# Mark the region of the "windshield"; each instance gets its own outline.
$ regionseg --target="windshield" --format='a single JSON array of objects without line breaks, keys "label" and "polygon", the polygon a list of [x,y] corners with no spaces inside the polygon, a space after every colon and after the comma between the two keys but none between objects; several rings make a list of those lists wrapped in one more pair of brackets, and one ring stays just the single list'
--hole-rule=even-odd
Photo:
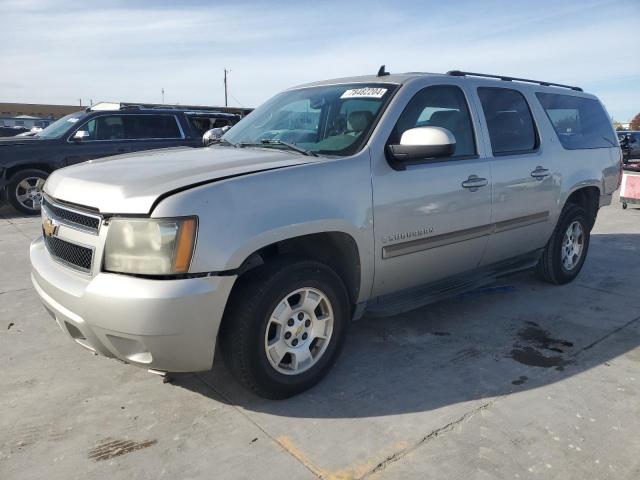
[{"label": "windshield", "polygon": [[344,156],[353,154],[361,148],[382,112],[382,107],[398,86],[387,84],[363,84],[362,83],[315,87],[286,91],[274,97],[262,105],[231,129],[222,137],[222,141],[238,146],[261,146],[267,148],[286,148],[287,143],[316,154]]},{"label": "windshield", "polygon": [[35,135],[36,137],[53,139],[54,138],[59,138],[79,121],[84,114],[84,112],[77,112],[61,118],[51,124]]}]

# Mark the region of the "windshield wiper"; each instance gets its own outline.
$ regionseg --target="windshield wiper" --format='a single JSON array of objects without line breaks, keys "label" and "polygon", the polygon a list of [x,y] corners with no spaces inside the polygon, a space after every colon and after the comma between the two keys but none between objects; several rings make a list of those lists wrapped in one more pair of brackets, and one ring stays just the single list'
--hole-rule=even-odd
[{"label": "windshield wiper", "polygon": [[216,144],[221,145],[236,147],[236,148],[239,147],[239,144],[236,144],[229,141],[225,139],[222,139]]},{"label": "windshield wiper", "polygon": [[304,155],[318,157],[316,153],[293,144],[279,140],[269,139],[263,139],[258,143],[246,143],[244,142],[237,144],[241,147],[259,146],[270,145],[281,145],[293,151],[295,151]]}]

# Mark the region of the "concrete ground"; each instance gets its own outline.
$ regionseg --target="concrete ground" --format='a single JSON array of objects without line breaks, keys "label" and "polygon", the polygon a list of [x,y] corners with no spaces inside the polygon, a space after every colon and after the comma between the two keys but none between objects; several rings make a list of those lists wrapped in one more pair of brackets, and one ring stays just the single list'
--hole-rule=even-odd
[{"label": "concrete ground", "polygon": [[5,208],[0,213],[0,479],[179,479],[448,478],[477,478],[640,479],[640,209],[622,210],[617,202],[600,213],[584,269],[576,282],[560,288],[541,283],[527,273],[501,280],[497,285],[393,318],[362,320],[352,326],[344,353],[332,372],[319,386],[296,398],[278,402],[262,400],[238,387],[218,363],[211,372],[180,376],[170,385],[143,370],[90,354],[65,337],[40,305],[29,279],[28,242],[39,233],[39,220],[22,218]]}]

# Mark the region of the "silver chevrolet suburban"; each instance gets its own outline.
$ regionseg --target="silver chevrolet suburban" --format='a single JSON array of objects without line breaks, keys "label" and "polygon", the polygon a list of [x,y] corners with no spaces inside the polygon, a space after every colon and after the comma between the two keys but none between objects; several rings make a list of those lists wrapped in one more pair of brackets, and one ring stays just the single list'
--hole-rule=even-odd
[{"label": "silver chevrolet suburban", "polygon": [[599,100],[575,87],[523,79],[465,72],[388,74],[382,67],[377,75],[330,80],[292,88],[266,102],[206,149],[174,148],[96,160],[55,171],[45,183],[42,213],[42,236],[31,244],[32,281],[43,303],[59,325],[75,342],[94,352],[161,373],[210,370],[217,344],[232,373],[243,385],[268,398],[287,398],[316,384],[338,359],[350,321],[364,315],[393,315],[488,283],[505,274],[533,267],[546,282],[563,285],[578,276],[587,255],[590,232],[600,207],[609,203],[620,182],[621,153],[611,122]]}]

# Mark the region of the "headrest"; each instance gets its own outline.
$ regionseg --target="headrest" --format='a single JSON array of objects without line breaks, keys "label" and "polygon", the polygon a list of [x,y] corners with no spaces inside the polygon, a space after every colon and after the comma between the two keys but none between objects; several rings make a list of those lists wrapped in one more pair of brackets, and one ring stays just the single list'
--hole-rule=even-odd
[{"label": "headrest", "polygon": [[461,114],[458,110],[444,110],[435,112],[430,116],[429,124],[434,126],[443,125],[458,120]]},{"label": "headrest", "polygon": [[369,111],[355,111],[350,113],[347,120],[348,124],[349,130],[357,132],[362,132],[372,123],[373,119],[373,113]]}]

